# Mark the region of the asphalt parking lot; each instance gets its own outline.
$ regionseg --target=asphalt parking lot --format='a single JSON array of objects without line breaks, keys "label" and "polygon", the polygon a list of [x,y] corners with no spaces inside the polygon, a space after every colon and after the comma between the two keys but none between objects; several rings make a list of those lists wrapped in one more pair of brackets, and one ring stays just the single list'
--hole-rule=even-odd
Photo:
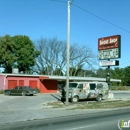
[{"label": "asphalt parking lot", "polygon": [[[70,106],[68,106],[64,108],[57,108],[55,109],[49,106],[44,105],[48,102],[55,101],[57,101],[59,98],[58,94],[38,94],[34,96],[9,96],[2,94],[0,94],[0,125],[6,125],[6,123],[11,123],[15,122],[28,121],[41,119],[54,118],[60,116],[66,116],[78,114],[82,114],[87,113],[85,112],[91,113],[94,111],[90,110],[86,110],[88,111],[82,110],[69,110]],[[95,112],[98,111],[100,111],[101,110],[96,110]]]},{"label": "asphalt parking lot", "polygon": [[55,101],[59,100],[56,98],[59,97],[55,94],[39,94],[32,96],[7,96],[3,94],[0,94],[0,124],[3,123],[13,122],[20,121],[33,120],[34,118],[39,119],[39,118],[43,118],[43,111],[45,116],[46,115],[45,111],[43,109],[43,104],[49,101]]},{"label": "asphalt parking lot", "polygon": [[18,96],[10,95],[12,96],[7,96],[3,94],[1,95],[0,96],[0,106],[3,106],[1,107],[0,108],[0,110],[7,110],[7,109],[11,110],[24,109],[22,110],[27,109],[33,109],[40,108],[42,104],[49,101],[53,101],[57,100],[57,97],[59,96],[52,94],[39,94],[32,96]]},{"label": "asphalt parking lot", "polygon": [[[45,105],[48,102],[53,101],[57,101],[59,98],[58,94],[37,94],[33,96],[9,96],[2,94],[0,94],[0,123],[1,125],[7,123],[18,122],[23,121],[27,121],[40,119],[49,118],[60,116],[73,115],[78,114],[91,113],[100,111],[102,110],[68,110],[69,106],[66,110],[66,108],[57,108],[55,109]],[[130,92],[118,92],[114,93],[115,96],[113,97],[120,98],[129,98],[129,96]],[[105,111],[109,110],[107,109],[103,110]]]},{"label": "asphalt parking lot", "polygon": [[[9,96],[2,94],[0,94],[0,125],[6,125],[6,123],[11,123],[24,121],[28,121],[41,119],[54,118],[59,116],[63,116],[79,114],[83,113],[86,111],[76,110],[66,110],[66,108],[57,108],[55,109],[49,106],[44,105],[48,102],[55,101],[57,101],[59,98],[58,94],[39,94],[32,96],[15,96],[11,95]],[[67,109],[69,108],[68,106]]]}]

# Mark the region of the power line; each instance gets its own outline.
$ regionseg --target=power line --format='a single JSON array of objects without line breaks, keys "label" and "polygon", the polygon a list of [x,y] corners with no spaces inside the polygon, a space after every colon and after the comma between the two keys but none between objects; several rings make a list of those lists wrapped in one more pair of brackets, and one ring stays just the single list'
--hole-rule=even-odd
[{"label": "power line", "polygon": [[130,61],[128,61],[122,64],[121,65],[121,66],[130,62]]},{"label": "power line", "polygon": [[[101,20],[107,23],[120,29],[127,32],[128,33],[130,33],[130,31],[127,30],[115,24],[104,19],[92,13],[81,7],[74,4],[72,4],[74,1],[75,0],[72,0],[71,3],[71,4],[78,8],[94,16],[95,17],[96,17]],[[68,2],[61,0],[51,0],[53,1],[66,3]],[[127,62],[120,65],[123,65],[129,63],[130,61]]]},{"label": "power line", "polygon": [[71,3],[71,5],[74,1],[75,0],[72,0]]},{"label": "power line", "polygon": [[[108,21],[90,12],[85,9],[74,4],[71,4],[78,8],[94,16],[94,17],[98,17],[97,18],[102,20],[103,21],[112,25],[122,30],[128,32],[126,33],[130,33],[130,31],[127,30],[119,26]],[[126,62],[120,65],[121,66],[130,62],[129,60],[128,62]]]},{"label": "power line", "polygon": [[[94,16],[95,17],[96,17],[101,20],[107,23],[120,29],[127,32],[128,33],[130,33],[130,31],[123,28],[111,22],[109,22],[109,21],[102,18],[97,15],[94,14],[79,6],[75,4],[73,4],[74,0],[72,0],[71,3],[71,4],[80,9]],[[65,3],[68,3],[66,1],[60,0],[51,0],[53,1]]]},{"label": "power line", "polygon": [[78,8],[94,16],[94,17],[98,17],[97,18],[102,20],[103,21],[112,25],[120,29],[129,33],[130,33],[130,31],[127,30],[115,24],[104,19],[92,13],[81,7],[74,4],[71,4]]},{"label": "power line", "polygon": [[[53,1],[57,2],[68,3],[66,1],[60,0],[50,0]],[[73,0],[69,2],[71,3],[71,4],[75,1]]]},{"label": "power line", "polygon": [[50,0],[53,1],[57,2],[68,3],[66,1],[60,0]]}]

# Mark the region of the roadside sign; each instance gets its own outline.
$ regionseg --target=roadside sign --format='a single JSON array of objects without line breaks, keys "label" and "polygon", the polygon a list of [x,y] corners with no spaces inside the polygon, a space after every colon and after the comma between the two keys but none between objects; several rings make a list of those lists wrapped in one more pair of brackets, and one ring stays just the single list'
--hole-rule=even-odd
[{"label": "roadside sign", "polygon": [[107,61],[101,61],[99,62],[99,66],[103,66],[101,67],[106,66],[118,66],[119,65],[119,61],[117,60],[109,60]]},{"label": "roadside sign", "polygon": [[112,36],[101,38],[98,39],[98,59],[100,60],[109,59],[113,59],[120,58],[121,54],[120,53],[121,44],[120,46],[121,42],[121,36],[119,35],[116,35]]}]

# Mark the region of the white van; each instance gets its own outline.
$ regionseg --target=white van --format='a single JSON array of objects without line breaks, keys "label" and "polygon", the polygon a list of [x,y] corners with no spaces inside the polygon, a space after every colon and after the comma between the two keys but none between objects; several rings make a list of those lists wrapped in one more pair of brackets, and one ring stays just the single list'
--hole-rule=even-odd
[{"label": "white van", "polygon": [[[68,94],[69,99],[73,102],[77,102],[81,99],[96,99],[97,101],[101,101],[102,99],[106,99],[108,98],[109,90],[108,84],[105,82],[69,82],[69,96]],[[66,87],[64,87],[60,93],[61,100],[65,100],[66,96]]]}]

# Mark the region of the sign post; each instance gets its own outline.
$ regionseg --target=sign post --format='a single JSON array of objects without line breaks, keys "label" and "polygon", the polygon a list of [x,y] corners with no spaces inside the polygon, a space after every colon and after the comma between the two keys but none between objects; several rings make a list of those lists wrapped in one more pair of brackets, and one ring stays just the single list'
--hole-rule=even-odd
[{"label": "sign post", "polygon": [[114,35],[116,36],[112,36],[101,38],[98,39],[98,58],[99,60],[112,59],[120,58],[121,54],[121,50],[120,52],[121,47],[120,43],[121,37],[120,35]]},{"label": "sign post", "polygon": [[116,35],[107,37],[99,38],[98,41],[98,59],[101,60],[108,60],[106,61],[102,61],[98,64],[101,66],[105,66],[108,67],[108,71],[106,77],[106,82],[108,83],[109,89],[110,91],[110,66],[114,66],[119,65],[119,61],[115,60],[109,60],[112,59],[116,59],[121,57],[121,36],[119,35]]}]

